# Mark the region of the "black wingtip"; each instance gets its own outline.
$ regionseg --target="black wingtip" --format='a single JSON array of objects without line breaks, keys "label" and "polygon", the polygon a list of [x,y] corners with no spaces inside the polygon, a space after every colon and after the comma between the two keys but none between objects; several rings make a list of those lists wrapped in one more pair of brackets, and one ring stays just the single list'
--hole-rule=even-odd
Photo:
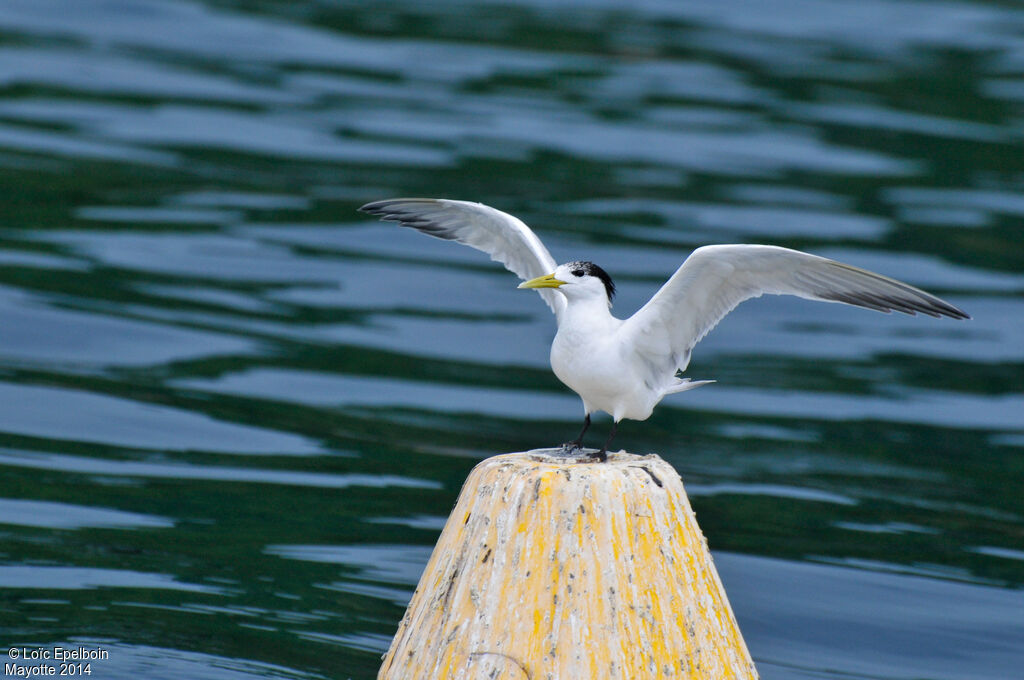
[{"label": "black wingtip", "polygon": [[959,320],[972,320],[972,317],[968,314],[957,308],[954,307],[950,310],[944,310],[945,315],[952,319]]},{"label": "black wingtip", "polygon": [[935,316],[945,316],[957,320],[972,320],[971,316],[959,308],[942,300],[938,300],[932,307],[936,313]]},{"label": "black wingtip", "polygon": [[425,223],[431,221],[427,218],[419,215],[414,211],[408,210],[408,206],[420,204],[421,208],[425,204],[430,205],[438,203],[437,199],[405,198],[394,198],[374,201],[364,204],[356,210],[376,216],[383,220],[400,222],[405,226],[419,226],[419,223]]},{"label": "black wingtip", "polygon": [[384,221],[398,222],[405,226],[419,226],[415,223],[423,219],[413,216],[405,215],[400,211],[392,208],[401,201],[394,199],[386,199],[371,202],[363,205],[357,209],[358,211],[375,216]]},{"label": "black wingtip", "polygon": [[827,292],[820,295],[820,298],[840,302],[885,313],[889,313],[894,311],[913,316],[920,313],[936,318],[946,317],[957,320],[970,320],[970,316],[958,308],[940,299],[922,292],[914,297],[898,297],[890,295],[882,295],[872,292],[859,293],[855,292],[842,293],[838,292]]},{"label": "black wingtip", "polygon": [[947,311],[952,312],[948,315],[953,318],[959,320],[971,320],[972,318],[969,314],[957,307],[952,305],[948,305],[950,309]]},{"label": "black wingtip", "polygon": [[386,212],[385,208],[389,201],[385,200],[380,200],[367,203],[359,207],[357,211],[373,215],[380,215]]}]

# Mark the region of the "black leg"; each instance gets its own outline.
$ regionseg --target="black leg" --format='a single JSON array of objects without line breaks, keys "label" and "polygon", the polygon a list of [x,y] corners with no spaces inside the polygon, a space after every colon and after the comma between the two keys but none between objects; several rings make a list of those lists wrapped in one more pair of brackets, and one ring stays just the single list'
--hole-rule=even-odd
[{"label": "black leg", "polygon": [[607,461],[607,450],[615,436],[619,422],[615,421],[613,424],[609,435],[602,448],[599,452],[590,455],[598,459],[599,462],[603,462]]},{"label": "black leg", "polygon": [[582,448],[582,440],[591,423],[590,413],[586,413],[583,427],[576,439],[563,444],[562,448],[570,451],[580,449]]}]

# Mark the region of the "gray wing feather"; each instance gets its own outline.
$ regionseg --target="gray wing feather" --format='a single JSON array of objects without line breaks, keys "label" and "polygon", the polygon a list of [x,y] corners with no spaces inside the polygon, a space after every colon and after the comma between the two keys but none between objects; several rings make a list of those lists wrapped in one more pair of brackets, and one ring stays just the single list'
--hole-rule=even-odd
[{"label": "gray wing feather", "polygon": [[[555,270],[557,264],[539,238],[518,218],[483,204],[449,199],[414,198],[397,198],[368,203],[359,210],[442,239],[451,240],[467,245],[488,254],[522,279],[526,280],[549,274]],[[558,317],[566,305],[564,297],[552,289],[536,290]]]},{"label": "gray wing feather", "polygon": [[825,258],[781,247],[756,245],[716,245],[697,248],[645,306],[624,323],[623,330],[649,359],[677,365],[663,367],[667,371],[684,370],[692,349],[719,321],[743,301],[766,294],[787,294],[813,300],[844,303],[884,312],[896,311],[912,315],[920,312],[934,317],[971,318],[962,310],[924,291],[902,282],[862,269]]}]

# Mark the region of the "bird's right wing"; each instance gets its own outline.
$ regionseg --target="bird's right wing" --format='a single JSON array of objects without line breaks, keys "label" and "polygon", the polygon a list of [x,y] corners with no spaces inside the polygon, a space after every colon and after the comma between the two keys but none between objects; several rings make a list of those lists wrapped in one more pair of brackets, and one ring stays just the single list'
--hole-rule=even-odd
[{"label": "bird's right wing", "polygon": [[919,312],[935,317],[970,318],[963,311],[924,291],[891,278],[825,258],[781,247],[743,244],[706,246],[696,249],[650,301],[623,324],[622,331],[649,360],[661,364],[658,370],[672,371],[685,369],[692,349],[720,320],[743,301],[766,294],[787,294],[814,300],[845,303],[884,312],[897,311],[912,315]]},{"label": "bird's right wing", "polygon": [[[442,239],[453,240],[489,254],[491,259],[499,262],[522,279],[527,280],[552,273],[558,266],[541,241],[527,225],[513,216],[483,204],[456,200],[423,198],[395,198],[365,204],[359,210]],[[565,297],[553,289],[537,289],[556,316],[560,316],[566,305]]]}]

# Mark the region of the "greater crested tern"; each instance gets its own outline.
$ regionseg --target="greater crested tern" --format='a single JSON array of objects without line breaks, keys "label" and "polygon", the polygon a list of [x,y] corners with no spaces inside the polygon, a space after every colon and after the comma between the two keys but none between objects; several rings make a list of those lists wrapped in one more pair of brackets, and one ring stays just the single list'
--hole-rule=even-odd
[{"label": "greater crested tern", "polygon": [[622,321],[609,313],[616,286],[601,267],[584,260],[558,265],[533,231],[517,218],[481,203],[445,199],[397,198],[368,203],[359,210],[439,238],[456,241],[484,252],[525,281],[517,287],[536,290],[556,315],[557,331],[551,347],[550,362],[555,375],[582,398],[586,418],[579,436],[562,447],[579,450],[594,411],[604,411],[613,417],[611,432],[600,451],[588,454],[603,461],[621,419],[645,420],[666,395],[691,389],[715,381],[682,379],[677,375],[686,369],[694,346],[728,313],[743,301],[766,294],[787,294],[818,301],[839,302],[883,312],[922,313],[935,317],[970,318],[964,311],[916,287],[869,271],[818,256],[778,246],[745,244],[705,246],[695,249],[656,294],[631,317]]}]

